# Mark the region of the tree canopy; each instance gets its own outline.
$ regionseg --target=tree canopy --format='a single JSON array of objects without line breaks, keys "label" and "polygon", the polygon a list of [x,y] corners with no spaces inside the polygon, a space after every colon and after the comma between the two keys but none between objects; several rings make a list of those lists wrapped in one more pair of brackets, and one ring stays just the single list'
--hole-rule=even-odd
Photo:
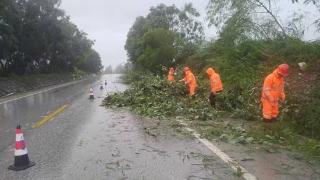
[{"label": "tree canopy", "polygon": [[198,11],[193,8],[192,4],[186,4],[183,8],[179,9],[175,5],[169,6],[162,4],[155,7],[151,7],[149,14],[145,17],[137,17],[135,22],[128,33],[125,48],[128,54],[129,60],[136,68],[144,68],[154,72],[157,72],[154,65],[163,65],[168,66],[183,62],[185,58],[195,53],[197,49],[202,42],[203,38],[203,28],[201,24],[197,19],[199,15]]},{"label": "tree canopy", "polygon": [[60,0],[1,0],[0,5],[0,72],[3,74],[13,73],[17,74],[32,73],[71,72],[76,68],[88,72],[98,72],[102,67],[99,54],[92,48],[94,42],[88,39],[86,34],[78,29],[76,25],[71,22],[69,17],[59,8]]},{"label": "tree canopy", "polygon": [[[242,41],[253,39],[268,39],[283,38],[292,37],[299,38],[303,35],[303,31],[298,27],[299,22],[303,16],[297,15],[290,20],[285,23],[280,22],[277,12],[274,8],[276,2],[272,0],[245,0],[241,1],[233,0],[210,0],[207,9],[207,16],[209,21],[209,25],[214,25],[219,29],[220,33],[220,37],[224,37],[229,38],[228,41],[230,41],[233,37],[233,42]],[[231,36],[231,32],[233,33]]]}]

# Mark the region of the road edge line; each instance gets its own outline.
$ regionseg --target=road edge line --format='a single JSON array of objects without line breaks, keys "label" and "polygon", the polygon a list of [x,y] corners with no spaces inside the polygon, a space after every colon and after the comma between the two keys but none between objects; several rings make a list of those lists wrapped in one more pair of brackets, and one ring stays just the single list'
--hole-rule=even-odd
[{"label": "road edge line", "polygon": [[246,180],[257,180],[257,177],[250,173],[242,166],[235,160],[233,159],[213,144],[207,139],[203,138],[200,137],[202,136],[193,129],[189,128],[187,124],[182,120],[178,120],[180,119],[176,120],[182,125],[186,127],[183,127],[189,132],[200,142],[205,146],[212,152],[216,155],[223,161],[227,164],[236,172],[240,169],[243,174],[242,173],[242,177]]}]

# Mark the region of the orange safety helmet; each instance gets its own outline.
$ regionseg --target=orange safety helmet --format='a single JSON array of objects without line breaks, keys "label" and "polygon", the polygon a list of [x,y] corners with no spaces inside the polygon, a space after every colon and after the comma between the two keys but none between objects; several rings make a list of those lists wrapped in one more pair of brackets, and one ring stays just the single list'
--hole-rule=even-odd
[{"label": "orange safety helmet", "polygon": [[283,76],[286,77],[289,75],[289,65],[287,64],[282,64],[278,66],[278,73]]}]

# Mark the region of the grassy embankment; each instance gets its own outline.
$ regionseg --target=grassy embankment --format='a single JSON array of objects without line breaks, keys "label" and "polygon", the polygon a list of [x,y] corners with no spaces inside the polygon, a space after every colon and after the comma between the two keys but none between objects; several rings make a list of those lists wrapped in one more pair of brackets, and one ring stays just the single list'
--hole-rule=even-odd
[{"label": "grassy embankment", "polygon": [[[197,77],[199,86],[196,97],[191,99],[186,94],[184,85],[178,83],[168,84],[164,73],[163,77],[145,73],[132,73],[126,75],[126,80],[131,83],[130,88],[123,93],[110,96],[105,99],[105,106],[129,107],[142,116],[161,118],[181,118],[186,120],[204,136],[210,139],[217,138],[235,144],[255,144],[263,146],[270,151],[274,151],[280,148],[302,152],[307,158],[320,160],[320,50],[320,44],[316,42],[304,42],[292,39],[284,41],[258,42],[254,41],[243,43],[234,48],[223,47],[219,42],[214,44],[188,59],[186,64],[193,68]],[[262,122],[260,104],[260,93],[264,77],[269,73],[279,64],[284,62],[289,63],[291,67],[291,72],[286,82],[286,89],[287,99],[286,103],[281,105],[281,115],[276,123],[271,124],[267,127]],[[225,87],[224,92],[218,96],[218,108],[214,109],[209,106],[207,99],[209,92],[209,84],[204,73],[207,66],[213,66],[221,75]],[[307,62],[308,67],[305,71],[301,71],[296,63]],[[177,79],[181,78],[179,71]],[[173,123],[174,127],[178,125]]]}]

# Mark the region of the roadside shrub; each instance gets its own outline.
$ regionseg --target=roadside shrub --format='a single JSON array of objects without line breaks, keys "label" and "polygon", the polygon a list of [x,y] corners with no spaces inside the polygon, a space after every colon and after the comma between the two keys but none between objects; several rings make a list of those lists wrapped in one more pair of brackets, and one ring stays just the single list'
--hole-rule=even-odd
[{"label": "roadside shrub", "polygon": [[295,96],[291,97],[289,107],[287,107],[284,119],[285,118],[287,119],[293,123],[295,129],[301,134],[307,135],[308,136],[314,138],[320,139],[320,135],[319,131],[320,127],[320,82],[318,81],[316,85],[309,91],[311,92],[303,95],[305,96]]},{"label": "roadside shrub", "polygon": [[212,119],[216,117],[217,111],[209,106],[206,95],[200,92],[204,92],[205,90],[200,88],[199,93],[196,97],[192,98],[187,95],[186,88],[184,84],[180,83],[169,84],[165,79],[158,76],[148,75],[149,76],[144,76],[139,80],[132,83],[130,88],[123,93],[117,94],[112,95],[107,97],[104,101],[104,105],[110,106],[123,107],[129,107],[133,110],[139,114],[144,116],[161,118],[170,117],[174,117],[181,116],[191,120],[205,120]]}]

